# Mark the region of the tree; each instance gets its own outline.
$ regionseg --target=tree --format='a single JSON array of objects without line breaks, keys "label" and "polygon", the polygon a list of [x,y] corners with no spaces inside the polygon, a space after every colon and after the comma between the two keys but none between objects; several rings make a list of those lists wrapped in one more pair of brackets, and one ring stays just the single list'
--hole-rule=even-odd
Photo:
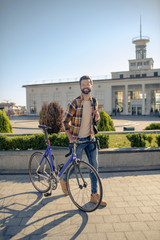
[{"label": "tree", "polygon": [[59,102],[51,102],[49,105],[46,103],[43,104],[42,109],[40,113],[40,118],[39,123],[43,125],[46,125],[52,128],[51,130],[48,130],[48,133],[59,133],[61,131],[63,124],[62,125],[63,115],[63,111],[62,107],[57,103]]},{"label": "tree", "polygon": [[12,126],[8,117],[6,114],[7,113],[3,110],[2,112],[0,109],[0,133],[12,133],[13,131],[12,130]]},{"label": "tree", "polygon": [[100,120],[97,125],[98,126],[98,130],[101,131],[115,131],[115,128],[113,122],[111,118],[108,114],[103,111],[100,111]]}]

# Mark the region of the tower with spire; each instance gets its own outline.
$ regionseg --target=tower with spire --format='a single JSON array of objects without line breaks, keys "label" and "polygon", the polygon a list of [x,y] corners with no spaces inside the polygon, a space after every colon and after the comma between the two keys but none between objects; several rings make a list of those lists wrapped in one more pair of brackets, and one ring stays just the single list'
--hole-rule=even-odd
[{"label": "tower with spire", "polygon": [[140,36],[136,37],[132,39],[132,43],[135,44],[135,48],[136,58],[132,60],[129,60],[129,70],[131,71],[144,70],[148,70],[153,69],[153,64],[154,62],[152,58],[147,58],[147,46],[146,46],[150,41],[149,37],[145,36],[142,36],[142,30],[141,15],[140,18]]}]

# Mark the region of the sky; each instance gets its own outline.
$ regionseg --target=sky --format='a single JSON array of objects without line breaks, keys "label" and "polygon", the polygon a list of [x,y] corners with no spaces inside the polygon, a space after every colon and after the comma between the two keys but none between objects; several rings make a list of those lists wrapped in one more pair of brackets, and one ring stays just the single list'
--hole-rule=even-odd
[{"label": "sky", "polygon": [[160,68],[160,0],[80,0],[0,0],[0,102],[8,101],[17,103],[15,105],[26,105],[26,90],[22,86],[34,82],[38,83],[44,80],[50,81],[60,79],[79,78],[83,75],[88,75],[94,78],[96,76],[106,76],[111,79],[111,72],[122,71],[129,71],[128,59],[135,59],[135,45],[131,42],[134,37],[140,36],[140,15],[142,20],[142,35],[150,37],[150,41],[147,45],[147,58],[152,57],[154,61],[154,68]]}]

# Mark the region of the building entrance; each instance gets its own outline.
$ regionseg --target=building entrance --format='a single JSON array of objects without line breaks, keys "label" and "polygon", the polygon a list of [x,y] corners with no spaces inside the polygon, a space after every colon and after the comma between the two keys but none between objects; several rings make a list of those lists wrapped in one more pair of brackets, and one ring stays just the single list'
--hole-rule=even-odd
[{"label": "building entrance", "polygon": [[142,115],[142,105],[140,104],[136,104],[132,105],[132,115]]}]

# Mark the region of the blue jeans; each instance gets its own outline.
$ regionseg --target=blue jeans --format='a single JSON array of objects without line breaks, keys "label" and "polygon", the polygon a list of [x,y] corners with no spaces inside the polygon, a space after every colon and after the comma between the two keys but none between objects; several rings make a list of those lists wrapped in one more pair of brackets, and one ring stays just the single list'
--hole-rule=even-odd
[{"label": "blue jeans", "polygon": [[[96,170],[98,173],[98,149],[96,148],[95,150],[91,152],[91,151],[94,147],[93,143],[88,143],[90,144],[85,143],[87,144],[80,144],[77,146],[76,153],[76,157],[81,160],[82,160],[82,155],[84,150],[86,154],[89,162]],[[92,194],[93,194],[97,193],[97,179],[93,173],[91,171],[90,175],[91,183],[91,190]],[[76,139],[79,141],[89,141],[90,139],[90,137],[88,137],[84,138]],[[64,177],[64,181],[66,181],[66,177],[67,175],[65,172]],[[93,141],[96,139],[91,140]]]}]

